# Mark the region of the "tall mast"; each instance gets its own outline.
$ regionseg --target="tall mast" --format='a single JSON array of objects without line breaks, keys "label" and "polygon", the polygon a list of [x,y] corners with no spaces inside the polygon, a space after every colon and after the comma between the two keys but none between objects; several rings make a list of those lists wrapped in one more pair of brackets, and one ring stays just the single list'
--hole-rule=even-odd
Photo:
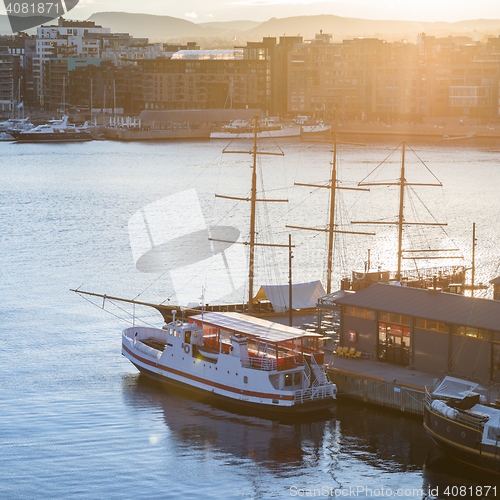
[{"label": "tall mast", "polygon": [[332,167],[329,185],[321,185],[301,183],[294,183],[294,185],[299,186],[322,188],[326,188],[330,190],[329,222],[327,228],[314,228],[288,225],[285,227],[296,229],[326,232],[328,233],[327,271],[327,286],[326,292],[331,294],[332,288],[333,265],[334,255],[334,233],[374,235],[374,233],[364,232],[345,231],[335,229],[335,225],[336,215],[335,211],[336,197],[336,191],[340,189],[345,190],[369,191],[369,189],[360,188],[344,187],[338,185],[337,174],[337,144],[352,145],[363,145],[365,144],[342,142],[338,142],[337,117],[335,117],[335,130],[333,136],[333,143],[331,167]]},{"label": "tall mast", "polygon": [[293,326],[293,312],[292,308],[293,300],[293,291],[292,284],[293,286],[292,269],[292,261],[293,257],[292,250],[292,236],[293,235],[289,234],[289,241],[288,245],[289,253],[288,251],[289,257],[289,312],[289,326]]},{"label": "tall mast", "polygon": [[403,142],[402,147],[401,175],[400,178],[400,192],[398,222],[398,254],[397,269],[396,280],[399,281],[401,280],[402,255],[403,251],[402,247],[403,243],[403,234],[404,212],[404,196],[406,179],[405,178],[405,142]]},{"label": "tall mast", "polygon": [[62,115],[64,116],[66,113],[66,99],[65,95],[66,89],[66,79],[64,74],[63,76],[63,91],[62,96],[63,104]]},{"label": "tall mast", "polygon": [[90,113],[91,123],[92,125],[93,117],[93,80],[94,79],[90,78]]},{"label": "tall mast", "polygon": [[[259,199],[257,196],[257,155],[264,155],[284,156],[284,152],[264,152],[258,151],[257,142],[259,117],[255,116],[252,121],[253,127],[253,148],[249,151],[223,150],[223,153],[252,154],[252,170],[251,191],[250,198],[245,198],[222,195],[215,195],[220,198],[244,201],[249,201],[251,206],[250,213],[250,218],[249,241],[242,243],[249,246],[249,267],[248,271],[249,285],[248,295],[249,299],[248,304],[248,311],[253,312],[254,281],[255,273],[255,247],[259,246],[278,247],[289,248],[289,245],[285,245],[261,243],[256,242],[256,212],[257,202],[288,202],[288,199]],[[236,243],[233,241],[220,240],[211,238],[212,241],[219,241],[231,243]],[[292,305],[290,303],[290,310]]]},{"label": "tall mast", "polygon": [[[388,186],[395,185],[399,186],[399,209],[398,218],[396,222],[376,221],[352,221],[352,224],[368,224],[391,225],[396,225],[398,229],[398,244],[397,267],[396,280],[401,280],[402,274],[402,261],[404,252],[427,252],[454,251],[458,249],[434,250],[427,249],[419,250],[403,250],[403,231],[405,226],[413,225],[430,226],[446,226],[446,223],[430,222],[409,222],[404,220],[405,187],[410,186],[433,186],[442,187],[442,182],[432,183],[410,183],[406,181],[405,174],[405,165],[406,143],[402,141],[402,154],[400,176],[399,182],[370,182],[360,181],[357,186]],[[437,258],[434,256],[418,257],[412,256],[413,260],[421,258]],[[450,255],[445,258],[455,258]],[[383,164],[380,164],[372,173]]]},{"label": "tall mast", "polygon": [[258,134],[257,125],[257,120],[255,117],[252,158],[252,170],[251,193],[251,206],[250,221],[249,244],[249,311],[253,311],[253,292],[255,269],[254,271],[255,257],[255,247],[256,225],[256,212],[257,190],[257,132]]},{"label": "tall mast", "polygon": [[476,236],[476,230],[475,223],[473,223],[472,242],[472,256],[471,277],[471,296],[474,297],[475,283],[475,258]]},{"label": "tall mast", "polygon": [[336,170],[337,152],[337,132],[335,131],[333,150],[331,181],[329,218],[328,246],[327,267],[327,293],[331,293],[331,286],[333,270],[334,237],[335,225],[335,206],[337,186],[337,174]]}]

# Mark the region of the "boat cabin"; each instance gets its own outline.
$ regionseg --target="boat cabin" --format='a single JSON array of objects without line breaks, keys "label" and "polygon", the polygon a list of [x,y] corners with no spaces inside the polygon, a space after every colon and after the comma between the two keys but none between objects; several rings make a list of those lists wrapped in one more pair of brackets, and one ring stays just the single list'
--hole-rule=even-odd
[{"label": "boat cabin", "polygon": [[276,370],[281,371],[295,368],[302,365],[305,358],[308,363],[324,364],[324,354],[321,349],[321,335],[301,330],[265,320],[237,313],[219,313],[212,312],[190,317],[189,321],[202,328],[203,332],[203,339],[198,339],[196,346],[197,351],[203,356],[208,358],[218,354],[228,354],[241,358],[242,365],[251,368],[262,370]]}]

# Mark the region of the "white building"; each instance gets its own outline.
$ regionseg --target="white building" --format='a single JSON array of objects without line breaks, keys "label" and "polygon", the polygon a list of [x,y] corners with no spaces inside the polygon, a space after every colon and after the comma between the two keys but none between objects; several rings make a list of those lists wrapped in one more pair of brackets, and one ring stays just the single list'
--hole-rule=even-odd
[{"label": "white building", "polygon": [[97,58],[101,57],[102,47],[102,37],[111,33],[110,28],[104,28],[100,26],[96,26],[94,22],[86,21],[68,21],[60,17],[57,26],[42,26],[37,28],[35,51],[33,59],[33,77],[35,84],[36,97],[43,103],[44,87],[44,64],[48,59],[58,57],[72,57]]}]

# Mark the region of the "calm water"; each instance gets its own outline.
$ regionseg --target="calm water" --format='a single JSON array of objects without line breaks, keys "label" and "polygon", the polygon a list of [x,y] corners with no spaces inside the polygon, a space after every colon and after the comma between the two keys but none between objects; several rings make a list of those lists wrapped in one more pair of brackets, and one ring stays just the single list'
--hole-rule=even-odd
[{"label": "calm water", "polygon": [[[0,407],[0,498],[18,499],[47,498],[204,498],[257,499],[336,495],[364,498],[451,498],[444,493],[447,486],[493,485],[496,481],[448,462],[427,439],[419,420],[339,401],[330,419],[291,426],[227,413],[164,392],[161,387],[139,377],[133,366],[120,355],[120,330],[133,321],[127,309],[96,299],[89,302],[69,290],[75,288],[145,300],[175,302],[180,285],[167,270],[141,274],[135,267],[129,243],[128,219],[143,207],[165,197],[195,188],[207,224],[230,224],[245,233],[247,208],[226,200],[214,200],[214,192],[246,197],[249,186],[249,156],[221,154],[222,143],[128,144],[97,142],[71,145],[19,145],[0,142],[0,377],[2,384]],[[444,243],[449,238],[470,260],[472,222],[477,222],[477,281],[487,281],[500,273],[497,243],[500,235],[500,205],[498,201],[500,144],[475,142],[466,145],[420,144],[412,146],[444,185],[417,191],[437,221],[448,223],[445,236],[431,236]],[[293,186],[294,182],[319,182],[328,180],[330,155],[327,145],[289,143],[281,144],[285,157],[260,157],[267,198],[289,198],[288,204],[272,204],[259,218],[259,239],[271,238],[276,243],[287,243],[288,225],[324,226],[327,194]],[[351,268],[362,267],[369,247],[373,264],[391,267],[394,261],[393,232],[388,228],[374,237],[351,237],[337,243],[336,281]],[[365,193],[348,192],[342,202],[346,220],[395,219],[398,203],[389,187]],[[294,280],[303,281],[323,278],[325,240],[322,234],[294,231]],[[391,143],[362,147],[346,146],[339,155],[340,177],[352,183],[361,180],[392,151]],[[259,254],[259,284],[286,280],[287,252]],[[159,317],[135,310],[143,321],[159,323]],[[418,209],[409,203],[408,221]],[[245,272],[235,266],[234,277]],[[245,289],[234,292],[244,299]],[[271,140],[265,148],[276,151]],[[209,289],[218,285],[204,282]]]}]

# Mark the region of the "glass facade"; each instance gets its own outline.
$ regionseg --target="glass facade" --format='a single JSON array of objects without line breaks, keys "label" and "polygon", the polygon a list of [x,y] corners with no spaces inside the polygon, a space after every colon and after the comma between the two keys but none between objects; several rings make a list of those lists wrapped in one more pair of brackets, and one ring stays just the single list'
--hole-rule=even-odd
[{"label": "glass facade", "polygon": [[409,326],[407,326],[379,321],[378,326],[378,332],[377,355],[380,361],[406,366],[410,364],[410,355],[411,339]]}]

